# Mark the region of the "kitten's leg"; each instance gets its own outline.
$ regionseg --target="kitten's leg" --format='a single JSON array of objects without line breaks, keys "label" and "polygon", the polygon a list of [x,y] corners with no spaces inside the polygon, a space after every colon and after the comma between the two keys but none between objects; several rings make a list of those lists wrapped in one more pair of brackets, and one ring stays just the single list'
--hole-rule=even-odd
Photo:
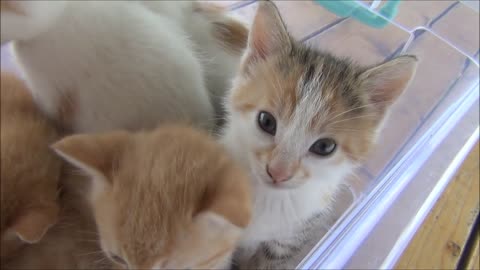
[{"label": "kitten's leg", "polygon": [[1,0],[0,10],[1,42],[2,44],[9,41],[16,40],[27,40],[33,38],[49,29],[50,27],[62,13],[66,5],[66,1],[25,1]]}]

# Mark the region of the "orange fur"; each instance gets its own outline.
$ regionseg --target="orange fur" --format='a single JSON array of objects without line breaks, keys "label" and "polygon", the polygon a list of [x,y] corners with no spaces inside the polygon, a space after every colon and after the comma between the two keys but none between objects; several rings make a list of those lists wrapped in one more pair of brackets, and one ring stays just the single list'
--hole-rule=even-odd
[{"label": "orange fur", "polygon": [[234,54],[238,54],[242,53],[246,46],[247,41],[248,37],[248,29],[241,23],[237,21],[231,19],[223,22],[214,22],[213,34],[224,48],[228,50]]},{"label": "orange fur", "polygon": [[248,36],[248,28],[242,23],[229,17],[225,17],[226,10],[224,7],[210,3],[195,2],[195,11],[203,14],[212,19],[213,23],[212,33],[222,47],[231,53],[237,55],[241,54],[246,47]]},{"label": "orange fur", "polygon": [[16,13],[20,15],[25,15],[24,11],[20,9],[14,1],[10,0],[0,0],[0,10],[2,11],[6,11]]},{"label": "orange fur", "polygon": [[[232,98],[233,106],[238,110],[245,112],[251,111],[261,107],[265,107],[265,109],[273,109],[276,107],[281,107],[282,117],[289,118],[292,114],[296,106],[297,102],[296,88],[298,79],[302,76],[302,66],[294,65],[291,66],[288,74],[278,73],[280,72],[274,61],[269,61],[261,64],[256,71],[258,73],[255,77],[260,79],[252,80],[248,80],[235,91]],[[262,89],[262,91],[258,91],[258,89]]]},{"label": "orange fur", "polygon": [[132,268],[149,268],[160,265],[167,268],[226,267],[242,231],[250,221],[250,194],[248,177],[232,161],[221,146],[206,134],[187,127],[177,126],[166,126],[151,132],[135,133],[119,132],[91,135],[75,135],[62,140],[53,146],[60,155],[92,176],[92,184],[89,198],[95,215],[103,250],[112,258],[114,254],[120,257]]},{"label": "orange fur", "polygon": [[[231,99],[233,107],[240,112],[245,113],[252,112],[258,110],[265,110],[273,113],[283,121],[287,127],[292,119],[292,115],[298,103],[298,90],[297,85],[303,75],[305,68],[299,62],[294,62],[288,63],[288,74],[281,70],[283,67],[278,64],[279,58],[273,57],[259,63],[255,70],[256,74],[236,88]],[[346,119],[352,117],[348,113],[343,117],[333,121],[345,120],[331,125],[325,115],[335,116],[350,109],[340,91],[335,91],[336,84],[329,84],[322,91],[330,94],[324,95],[323,102],[325,105],[325,110],[319,110],[306,124],[312,133],[321,131],[334,134],[338,140],[339,144],[352,160],[359,161],[367,155],[368,150],[372,147],[373,139],[371,135],[378,123],[378,117],[364,117],[360,114],[356,117],[350,120]],[[357,131],[355,136],[351,136],[352,130]]]},{"label": "orange fur", "polygon": [[2,73],[1,78],[1,239],[1,253],[2,263],[10,257],[21,244],[19,238],[24,242],[31,243],[38,242],[43,236],[50,226],[56,222],[58,213],[57,198],[57,188],[61,167],[61,162],[49,148],[50,144],[59,137],[53,125],[36,107],[24,83],[13,75]]},{"label": "orange fur", "polygon": [[85,181],[84,176],[77,175],[74,173],[69,173],[62,177],[63,186],[62,193],[59,200],[62,207],[59,216],[58,223],[53,226],[46,234],[39,243],[24,247],[17,255],[14,259],[2,266],[2,269],[111,269],[112,265],[103,254],[98,243],[96,230],[93,218],[89,209],[81,195],[84,189],[83,184]]},{"label": "orange fur", "polygon": [[74,122],[74,117],[76,113],[77,107],[75,100],[74,93],[76,92],[72,91],[65,91],[65,92],[61,97],[57,111],[58,119],[58,123],[63,130],[69,132],[72,128],[71,124]]}]

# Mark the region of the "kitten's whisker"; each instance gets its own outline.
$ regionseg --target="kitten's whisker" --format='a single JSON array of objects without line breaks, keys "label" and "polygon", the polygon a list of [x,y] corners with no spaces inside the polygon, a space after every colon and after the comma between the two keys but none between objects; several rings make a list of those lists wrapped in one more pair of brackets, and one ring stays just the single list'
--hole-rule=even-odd
[{"label": "kitten's whisker", "polygon": [[103,251],[101,250],[99,251],[89,252],[85,253],[77,254],[77,256],[85,256],[92,255],[103,254]]},{"label": "kitten's whisker", "polygon": [[74,239],[78,242],[86,242],[97,243],[100,241],[97,239]]},{"label": "kitten's whisker", "polygon": [[96,236],[101,236],[97,233],[99,232],[92,231],[88,231],[76,230],[75,232],[82,234],[88,234]]},{"label": "kitten's whisker", "polygon": [[329,124],[329,125],[333,125],[334,124],[343,122],[355,119],[359,119],[371,117],[374,118],[372,117],[377,117],[377,115],[373,114],[369,114],[371,115],[365,115],[354,117],[349,118],[340,120],[330,123]]},{"label": "kitten's whisker", "polygon": [[339,132],[361,132],[364,130],[352,129],[331,129],[332,131]]},{"label": "kitten's whisker", "polygon": [[372,103],[361,106],[355,107],[351,109],[344,111],[336,115],[330,119],[328,120],[332,120],[338,118],[340,116],[352,111],[359,109],[368,107],[373,106],[384,103],[388,103],[386,101],[384,102],[380,102]]},{"label": "kitten's whisker", "polygon": [[103,256],[103,257],[99,259],[94,261],[94,264],[101,264],[109,262],[109,258],[105,256]]}]

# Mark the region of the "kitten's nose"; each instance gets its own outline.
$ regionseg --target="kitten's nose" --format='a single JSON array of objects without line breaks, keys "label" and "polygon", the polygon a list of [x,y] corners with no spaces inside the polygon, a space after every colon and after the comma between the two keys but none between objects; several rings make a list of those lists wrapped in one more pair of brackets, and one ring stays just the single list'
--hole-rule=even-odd
[{"label": "kitten's nose", "polygon": [[278,183],[288,181],[292,176],[291,169],[290,171],[287,167],[281,166],[273,166],[267,165],[266,169],[267,173],[271,178],[274,183]]}]

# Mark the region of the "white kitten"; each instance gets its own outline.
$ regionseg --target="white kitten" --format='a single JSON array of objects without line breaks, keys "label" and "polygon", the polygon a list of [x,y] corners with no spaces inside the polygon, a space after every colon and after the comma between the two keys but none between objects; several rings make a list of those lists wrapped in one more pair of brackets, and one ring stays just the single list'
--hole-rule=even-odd
[{"label": "white kitten", "polygon": [[[193,35],[185,30],[181,18],[190,16],[185,11],[187,3],[167,3],[163,14],[151,8],[143,2],[130,1],[16,1],[2,2],[1,19],[1,42],[14,40],[14,53],[37,102],[46,113],[65,127],[77,132],[101,131],[120,128],[131,129],[151,128],[162,122],[188,121],[205,128],[211,128],[214,123],[213,109],[206,86],[204,70],[196,45],[189,37]],[[213,36],[207,28],[197,30],[203,34]],[[233,66],[228,59],[226,62],[218,61],[221,66]],[[220,80],[229,81],[228,75],[222,76]]]},{"label": "white kitten", "polygon": [[347,60],[337,58],[327,53],[315,50],[293,40],[288,33],[274,4],[269,1],[261,1],[251,28],[246,52],[227,104],[229,115],[222,139],[224,144],[232,153],[249,170],[254,188],[254,208],[253,217],[235,259],[240,269],[293,268],[313,244],[320,239],[319,233],[327,222],[337,192],[348,175],[366,156],[374,141],[375,135],[389,107],[407,86],[415,71],[416,57],[402,56],[372,68],[360,67]]},{"label": "white kitten", "polygon": [[155,1],[147,0],[142,2],[152,10],[170,17],[181,25],[194,43],[196,51],[205,70],[206,82],[208,88],[214,105],[220,116],[223,116],[222,102],[226,91],[232,87],[232,81],[237,72],[241,56],[246,45],[248,34],[248,30],[245,23],[227,15],[227,11],[213,4],[197,1]]}]

